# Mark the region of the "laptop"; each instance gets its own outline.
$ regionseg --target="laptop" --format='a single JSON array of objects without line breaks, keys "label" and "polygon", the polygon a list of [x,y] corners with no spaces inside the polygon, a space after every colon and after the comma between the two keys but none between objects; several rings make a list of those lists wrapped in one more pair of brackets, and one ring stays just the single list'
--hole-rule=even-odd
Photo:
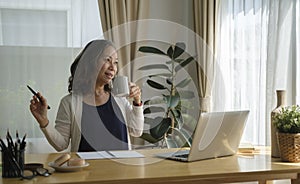
[{"label": "laptop", "polygon": [[192,144],[189,150],[183,149],[173,152],[169,152],[156,154],[157,157],[170,159],[179,161],[183,161],[188,162],[214,158],[228,156],[233,155],[237,152],[244,129],[246,123],[249,115],[249,109],[244,111],[239,111],[217,112],[201,113],[199,120],[193,135],[193,139]]}]

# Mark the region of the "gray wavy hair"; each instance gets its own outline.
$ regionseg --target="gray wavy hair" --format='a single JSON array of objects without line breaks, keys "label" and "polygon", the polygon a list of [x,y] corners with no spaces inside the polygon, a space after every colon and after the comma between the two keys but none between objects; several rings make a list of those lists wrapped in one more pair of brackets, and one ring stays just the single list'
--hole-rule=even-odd
[{"label": "gray wavy hair", "polygon": [[[70,93],[83,94],[81,95],[86,94],[90,92],[94,89],[97,75],[100,69],[98,65],[98,62],[103,53],[104,50],[109,46],[111,46],[115,48],[114,44],[110,41],[106,40],[93,40],[87,44],[75,59],[70,68],[71,75],[69,78],[68,83],[68,92]],[[111,91],[109,84],[106,84],[104,88],[107,91]]]}]

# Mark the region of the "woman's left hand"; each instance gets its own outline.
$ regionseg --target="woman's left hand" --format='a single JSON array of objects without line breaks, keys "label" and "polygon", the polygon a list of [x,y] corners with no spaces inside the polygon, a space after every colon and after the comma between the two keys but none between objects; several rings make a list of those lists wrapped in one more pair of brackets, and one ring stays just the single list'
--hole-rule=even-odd
[{"label": "woman's left hand", "polygon": [[129,97],[134,99],[134,101],[136,104],[140,104],[141,102],[141,89],[134,83],[130,82],[130,92]]}]

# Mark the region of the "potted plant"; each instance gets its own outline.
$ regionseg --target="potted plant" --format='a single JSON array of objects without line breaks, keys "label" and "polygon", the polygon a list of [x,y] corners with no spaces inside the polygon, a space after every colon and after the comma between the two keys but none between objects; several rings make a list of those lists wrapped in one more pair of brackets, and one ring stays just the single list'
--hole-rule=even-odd
[{"label": "potted plant", "polygon": [[[162,56],[166,58],[166,60],[158,64],[150,64],[141,67],[137,70],[143,71],[147,73],[151,70],[160,70],[160,72],[146,76],[147,78],[146,83],[150,89],[160,92],[160,95],[156,96],[144,101],[144,105],[145,123],[150,125],[149,132],[144,132],[141,138],[151,143],[156,143],[162,140],[166,145],[168,147],[174,147],[191,146],[191,131],[193,131],[196,125],[195,117],[190,116],[186,113],[188,108],[191,108],[191,101],[195,96],[195,91],[187,90],[185,88],[192,80],[190,76],[179,79],[177,75],[184,67],[195,61],[193,56],[186,56],[185,49],[185,43],[180,42],[173,45],[169,45],[167,51],[165,52],[158,48],[150,46],[143,46],[139,48],[139,51],[143,53],[153,54]],[[158,115],[154,114],[161,113]]]},{"label": "potted plant", "polygon": [[291,106],[283,107],[280,111],[273,116],[273,121],[275,128],[279,131],[277,132],[278,144],[281,158],[283,161],[294,162],[300,162],[300,107],[297,105],[293,105]]}]

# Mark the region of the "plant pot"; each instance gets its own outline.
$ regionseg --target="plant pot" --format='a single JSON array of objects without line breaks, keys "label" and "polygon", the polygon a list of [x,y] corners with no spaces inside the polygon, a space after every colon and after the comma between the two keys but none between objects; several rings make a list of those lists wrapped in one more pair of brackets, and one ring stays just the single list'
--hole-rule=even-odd
[{"label": "plant pot", "polygon": [[277,132],[277,135],[280,153],[281,159],[282,161],[291,162],[300,162],[300,133],[293,134],[291,133],[283,133]]}]

